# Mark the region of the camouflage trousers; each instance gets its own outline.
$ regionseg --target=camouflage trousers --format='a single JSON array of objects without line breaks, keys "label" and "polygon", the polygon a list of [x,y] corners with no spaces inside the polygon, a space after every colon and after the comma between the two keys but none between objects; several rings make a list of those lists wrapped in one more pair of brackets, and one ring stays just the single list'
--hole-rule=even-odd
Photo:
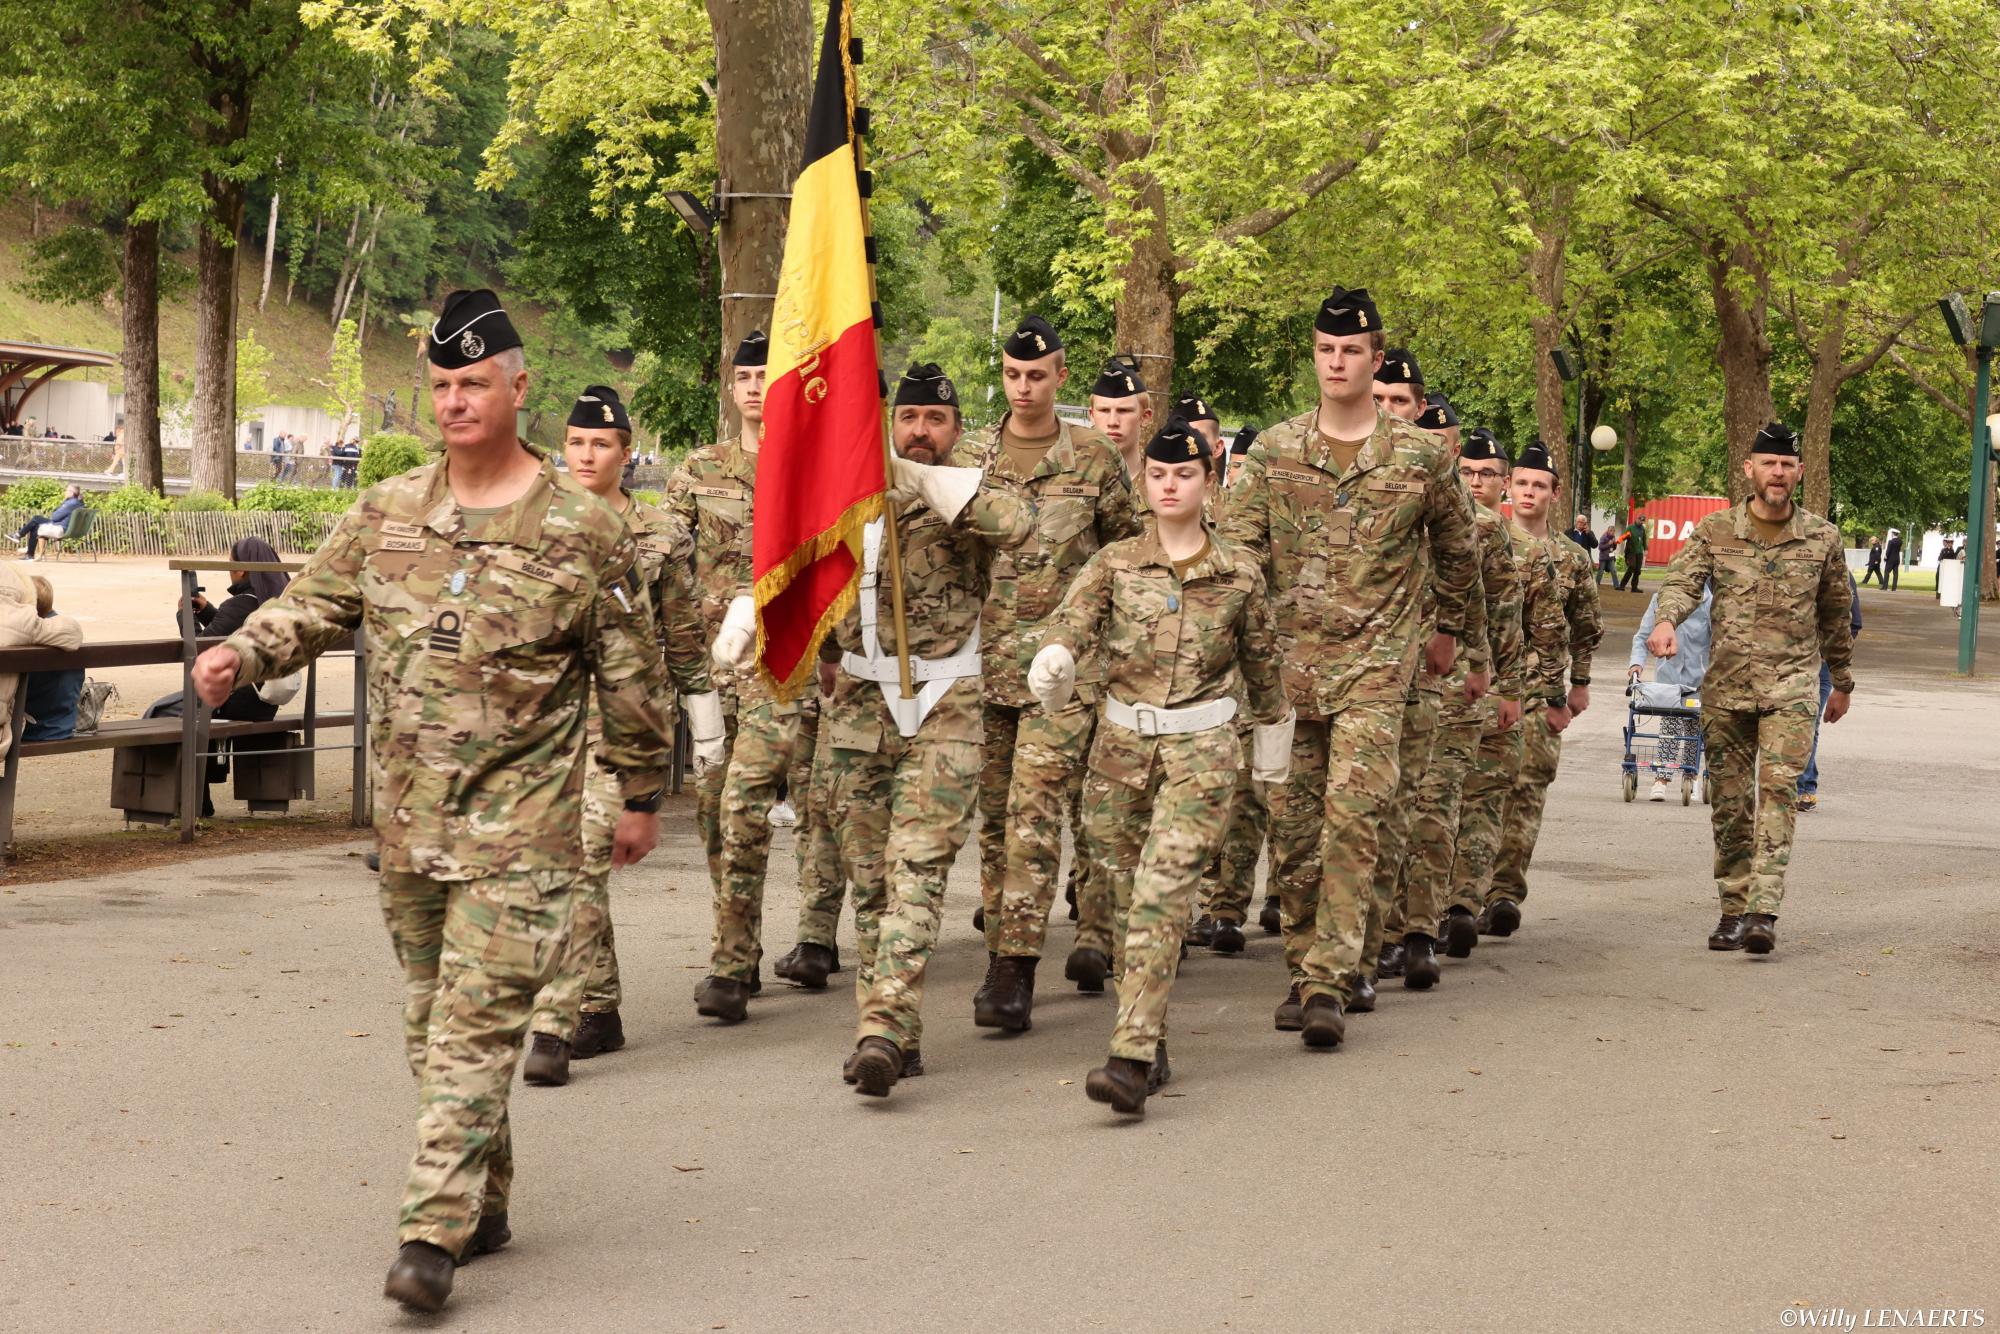
[{"label": "camouflage trousers", "polygon": [[404,1037],[407,1061],[420,1086],[417,1148],[400,1206],[399,1241],[424,1241],[461,1256],[482,1214],[507,1211],[513,1171],[507,1099],[537,993],[556,969],[571,911],[573,872],[534,872],[448,883],[409,873],[384,873],[379,892],[383,913],[405,980]]},{"label": "camouflage trousers", "polygon": [[801,899],[796,941],[833,948],[847,886],[829,806],[826,779],[817,759],[823,702],[809,702],[801,717],[799,738],[788,773],[787,784],[799,822],[795,829]]},{"label": "camouflage trousers", "polygon": [[[980,775],[981,747],[976,740],[944,740],[924,733],[905,739],[889,723],[881,728],[875,751],[822,746],[815,777],[823,781],[832,807],[841,813],[836,825],[840,859],[854,887],[854,916],[859,958],[856,973],[857,1037],[884,1036],[906,1053],[920,1048],[922,1025],[920,1009],[927,966],[936,941],[948,872],[970,829]],[[953,687],[978,697],[977,677]]]},{"label": "camouflage trousers", "polygon": [[1081,852],[1110,884],[1117,935],[1112,953],[1119,982],[1119,1007],[1110,1047],[1111,1056],[1151,1062],[1166,1031],[1167,1005],[1202,874],[1221,847],[1229,817],[1228,794],[1235,788],[1243,751],[1233,728],[1217,727],[1199,733],[1160,737],[1147,777],[1137,786],[1092,770],[1085,776]]},{"label": "camouflage trousers", "polygon": [[1272,882],[1278,888],[1288,970],[1304,996],[1331,995],[1345,1005],[1358,978],[1384,808],[1393,799],[1398,780],[1402,700],[1354,702],[1328,719],[1299,719],[1295,727],[1289,779],[1271,795]]},{"label": "camouflage trousers", "polygon": [[1399,892],[1417,790],[1428,767],[1438,729],[1440,698],[1436,691],[1416,690],[1405,702],[1398,747],[1398,777],[1394,796],[1382,811],[1378,832],[1378,849],[1361,960],[1361,974],[1372,978],[1379,963],[1385,941],[1401,941],[1406,929],[1406,911]]},{"label": "camouflage trousers", "polygon": [[1498,856],[1505,807],[1523,761],[1523,739],[1530,717],[1504,732],[1493,730],[1494,710],[1489,710],[1461,797],[1448,904],[1477,914],[1483,906]]},{"label": "camouflage trousers", "polygon": [[1201,911],[1219,921],[1245,923],[1255,890],[1256,870],[1269,822],[1269,803],[1264,785],[1251,779],[1249,760],[1253,725],[1246,716],[1240,713],[1234,730],[1245,758],[1229,803],[1229,817],[1222,843],[1203,876]]},{"label": "camouflage trousers", "polygon": [[618,1010],[622,998],[608,892],[616,820],[623,807],[620,784],[616,773],[588,760],[583,799],[584,866],[575,886],[570,923],[554,976],[539,990],[530,1031],[571,1042],[582,1012],[600,1013]]},{"label": "camouflage trousers", "polygon": [[1437,939],[1439,922],[1449,903],[1460,823],[1462,797],[1485,726],[1476,714],[1471,717],[1442,717],[1413,801],[1407,843],[1400,875],[1399,901],[1402,908],[1401,935],[1423,934]]},{"label": "camouflage trousers", "polygon": [[1796,818],[1796,783],[1812,751],[1817,705],[1812,697],[1767,710],[1731,710],[1704,704],[1702,723],[1712,801],[1711,819],[1715,846],[1714,871],[1722,914],[1779,914]]},{"label": "camouflage trousers", "polygon": [[[799,706],[765,701],[740,705],[720,795],[720,877],[715,886],[711,974],[750,983],[762,956],[761,934],[764,885],[771,839],[769,812],[791,763],[799,732]],[[798,841],[802,849],[807,841],[802,835]]]},{"label": "camouflage trousers", "polygon": [[1487,901],[1505,899],[1521,904],[1527,895],[1526,875],[1540,832],[1549,785],[1554,781],[1560,758],[1563,737],[1548,726],[1544,708],[1523,719],[1523,751],[1518,775],[1507,799],[1502,818],[1501,837]]},{"label": "camouflage trousers", "polygon": [[[988,702],[983,706],[984,750],[979,783],[982,901],[988,950],[1003,955],[1041,957],[1060,864],[1064,815],[1070,814],[1072,830],[1080,834],[1079,807],[1086,761],[1097,718],[1096,700],[1081,690],[1061,712],[1051,715],[1038,706],[1015,708]],[[1076,945],[1109,952],[1113,928],[1111,895],[1086,857],[1073,858],[1079,913]]]}]

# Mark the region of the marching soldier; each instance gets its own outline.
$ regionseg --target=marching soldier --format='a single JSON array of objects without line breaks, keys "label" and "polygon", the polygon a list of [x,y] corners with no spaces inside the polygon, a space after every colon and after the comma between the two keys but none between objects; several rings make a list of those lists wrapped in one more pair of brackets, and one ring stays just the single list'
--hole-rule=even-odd
[{"label": "marching soldier", "polygon": [[1185,422],[1200,438],[1210,454],[1215,473],[1207,490],[1207,512],[1212,521],[1215,507],[1221,496],[1220,484],[1227,461],[1227,448],[1223,442],[1219,420],[1211,407],[1198,395],[1184,392],[1174,402],[1169,413],[1169,420],[1177,418]]},{"label": "marching soldier", "polygon": [[[980,787],[982,900],[991,976],[975,996],[975,1024],[1022,1032],[1030,1027],[1035,972],[1042,951],[1060,857],[1063,815],[1080,793],[1102,667],[1095,654],[1084,657],[1075,698],[1059,711],[1040,708],[1027,688],[1026,675],[1044,618],[1054,610],[1075,571],[1102,546],[1139,532],[1140,522],[1124,468],[1103,435],[1063,423],[1054,412],[1056,392],[1067,376],[1061,340],[1042,318],[1030,315],[1002,346],[1002,373],[1010,410],[1000,421],[963,441],[959,452],[964,464],[1024,488],[1036,508],[1036,533],[1023,548],[995,556],[982,624],[984,676],[984,751]],[[1082,989],[1101,992],[1110,969],[1111,898],[1087,864],[1080,879],[1078,936],[1064,973]]]},{"label": "marching soldier", "polygon": [[1205,492],[1213,474],[1212,451],[1199,435],[1175,418],[1145,446],[1144,499],[1155,520],[1153,531],[1109,545],[1086,562],[1052,618],[1028,679],[1045,710],[1060,711],[1074,688],[1078,654],[1103,644],[1107,667],[1102,720],[1092,749],[1085,789],[1084,854],[1111,876],[1123,938],[1119,1009],[1108,1062],[1086,1078],[1087,1095],[1124,1113],[1143,1113],[1146,1097],[1168,1076],[1164,1020],[1193,898],[1204,867],[1220,847],[1241,756],[1231,719],[1245,693],[1254,719],[1253,774],[1258,781],[1281,781],[1290,751],[1292,715],[1280,681],[1270,610],[1256,565],[1211,535],[1204,519]]},{"label": "marching soldier", "polygon": [[[763,331],[754,331],[739,342],[732,364],[731,393],[742,424],[738,439],[691,451],[670,480],[662,505],[694,534],[695,578],[703,620],[713,640],[719,686],[728,720],[725,759],[701,774],[696,818],[707,851],[714,896],[714,939],[710,972],[694,992],[697,1014],[733,1023],[746,1019],[749,998],[761,989],[762,905],[771,834],[769,814],[799,741],[801,705],[778,700],[748,663],[753,632],[751,523],[769,341]],[[806,806],[794,838],[802,858],[813,842],[810,792],[794,794]]]},{"label": "marching soldier", "polygon": [[517,335],[492,291],[452,293],[428,339],[433,408],[444,442],[444,457],[366,490],[288,588],[192,666],[193,689],[213,707],[237,687],[289,674],[354,630],[365,630],[370,693],[385,705],[370,721],[381,781],[377,818],[383,911],[408,985],[403,1027],[408,1060],[421,1085],[417,1151],[402,1199],[399,1252],[383,1294],[422,1313],[442,1309],[458,1262],[505,1246],[512,1165],[507,1096],[537,991],[555,971],[582,866],[586,723],[594,691],[603,729],[596,760],[617,773],[623,806],[612,832],[612,864],[631,865],[653,849],[672,742],[659,703],[668,689],[650,615],[626,593],[637,549],[626,521],[515,438],[515,419],[529,385]]},{"label": "marching soldier", "polygon": [[1125,465],[1128,478],[1137,479],[1143,467],[1142,452],[1152,431],[1153,410],[1149,393],[1134,359],[1127,356],[1115,356],[1106,364],[1092,388],[1088,408],[1090,424],[1112,444]]},{"label": "marching soldier", "polygon": [[1676,625],[1699,604],[1705,584],[1713,587],[1714,648],[1702,691],[1702,722],[1710,774],[1716,879],[1722,915],[1708,942],[1711,949],[1767,954],[1773,951],[1794,827],[1796,781],[1813,747],[1819,664],[1824,660],[1832,680],[1823,719],[1834,724],[1848,711],[1854,684],[1851,672],[1850,589],[1838,530],[1791,499],[1800,473],[1798,436],[1775,422],[1761,429],[1742,468],[1752,490],[1747,500],[1702,520],[1671,564],[1647,648],[1661,658],[1677,653]]},{"label": "marching soldier", "polygon": [[799,737],[787,776],[787,787],[795,803],[803,799],[809,819],[793,832],[797,841],[801,899],[796,945],[774,964],[775,975],[813,991],[824,988],[830,975],[841,970],[836,938],[839,919],[847,888],[839,857],[836,836],[817,762],[825,705],[823,699],[811,698],[803,703]]},{"label": "marching soldier", "polygon": [[[1442,440],[1379,411],[1370,397],[1383,350],[1380,315],[1366,293],[1337,287],[1317,313],[1312,351],[1320,392],[1317,408],[1260,434],[1224,507],[1223,536],[1262,566],[1274,605],[1285,684],[1298,713],[1288,783],[1272,792],[1273,879],[1284,902],[1287,960],[1293,987],[1275,1018],[1279,1029],[1300,1029],[1309,1048],[1337,1047],[1346,1032],[1343,1011],[1359,968],[1382,808],[1396,792],[1401,708],[1420,658],[1440,676],[1451,668],[1478,570],[1471,512]],[[1427,643],[1418,641],[1423,555],[1427,543],[1434,570],[1438,631]]]},{"label": "marching soldier", "polygon": [[[719,759],[725,734],[720,699],[709,681],[705,633],[695,603],[688,535],[678,522],[657,508],[636,502],[620,483],[631,452],[631,422],[616,389],[589,385],[572,407],[563,448],[570,477],[623,515],[637,546],[631,593],[641,600],[656,630],[674,686],[685,696],[697,751],[706,763]],[[625,1040],[619,1013],[621,989],[608,896],[613,830],[620,799],[615,772],[591,762],[585,780],[583,800],[584,874],[577,886],[568,937],[555,975],[537,997],[523,1077],[531,1085],[560,1086],[568,1083],[570,1062],[621,1049]],[[588,729],[590,751],[601,749],[601,718],[593,706]]]},{"label": "marching soldier", "polygon": [[[1556,575],[1558,599],[1566,632],[1566,644],[1556,651],[1558,686],[1567,674],[1567,713],[1572,720],[1588,709],[1592,655],[1602,636],[1597,587],[1589,556],[1549,523],[1561,500],[1561,480],[1555,472],[1517,471],[1511,487],[1515,523],[1547,552]],[[1527,897],[1526,873],[1540,830],[1548,787],[1556,774],[1561,752],[1561,736],[1546,713],[1535,708],[1523,720],[1523,754],[1517,778],[1507,796],[1491,884],[1477,926],[1480,933],[1506,937],[1520,926],[1519,904]]]},{"label": "marching soldier", "polygon": [[[824,715],[817,777],[836,811],[840,856],[856,891],[858,1033],[843,1076],[863,1094],[885,1097],[899,1079],[922,1074],[920,999],[951,865],[970,827],[980,779],[982,719],[981,620],[994,549],[1021,549],[1035,530],[1033,508],[1014,484],[982,480],[979,470],[947,466],[961,427],[956,388],[936,365],[913,365],[897,385],[891,439],[897,455],[888,503],[896,504],[909,644],[898,645],[886,595],[881,520],[867,526],[858,605],[832,636],[840,665]],[[902,698],[897,657],[907,647],[915,698]]]}]

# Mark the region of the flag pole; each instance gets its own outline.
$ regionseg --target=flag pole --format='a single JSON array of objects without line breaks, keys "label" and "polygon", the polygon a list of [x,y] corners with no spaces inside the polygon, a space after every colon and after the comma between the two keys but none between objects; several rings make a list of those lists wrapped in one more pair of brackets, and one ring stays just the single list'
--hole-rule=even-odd
[{"label": "flag pole", "polygon": [[[915,698],[911,667],[898,523],[894,505],[885,495],[883,503],[884,545],[891,596],[891,610],[896,640],[900,693],[904,700]],[[865,126],[855,126],[850,120],[850,133],[858,178],[865,184],[860,191],[863,231],[869,247],[868,279],[871,308],[879,313],[871,213],[872,182],[865,168]],[[857,89],[853,66],[862,63],[857,41],[851,37],[852,0],[842,0],[843,36],[850,58],[847,73],[850,83],[846,102],[858,119],[865,116],[856,105]],[[894,486],[894,456],[890,413],[884,413],[883,446],[886,485]],[[880,368],[879,317],[877,324],[878,385],[886,392],[886,380]]]}]

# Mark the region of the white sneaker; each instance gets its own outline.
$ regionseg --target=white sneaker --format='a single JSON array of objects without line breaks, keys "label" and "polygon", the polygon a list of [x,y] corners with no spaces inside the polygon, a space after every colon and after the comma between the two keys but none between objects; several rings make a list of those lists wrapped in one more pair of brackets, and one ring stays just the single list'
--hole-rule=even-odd
[{"label": "white sneaker", "polygon": [[1663,778],[1655,778],[1650,791],[1649,800],[1655,802],[1663,802],[1667,800],[1668,794],[1668,782]]},{"label": "white sneaker", "polygon": [[779,827],[792,827],[797,825],[797,815],[789,800],[781,800],[770,810],[769,819],[771,825]]}]

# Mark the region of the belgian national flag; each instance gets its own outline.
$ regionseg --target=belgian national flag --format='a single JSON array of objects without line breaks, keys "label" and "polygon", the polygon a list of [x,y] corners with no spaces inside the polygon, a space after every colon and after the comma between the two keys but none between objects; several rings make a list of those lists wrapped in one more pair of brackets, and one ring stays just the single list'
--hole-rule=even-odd
[{"label": "belgian national flag", "polygon": [[820,643],[855,601],[862,529],[882,511],[886,469],[869,250],[857,152],[850,0],[831,0],[809,117],[803,167],[794,185],[787,237],[772,322],[753,523],[753,572],[759,673],[786,699],[811,680]]}]

